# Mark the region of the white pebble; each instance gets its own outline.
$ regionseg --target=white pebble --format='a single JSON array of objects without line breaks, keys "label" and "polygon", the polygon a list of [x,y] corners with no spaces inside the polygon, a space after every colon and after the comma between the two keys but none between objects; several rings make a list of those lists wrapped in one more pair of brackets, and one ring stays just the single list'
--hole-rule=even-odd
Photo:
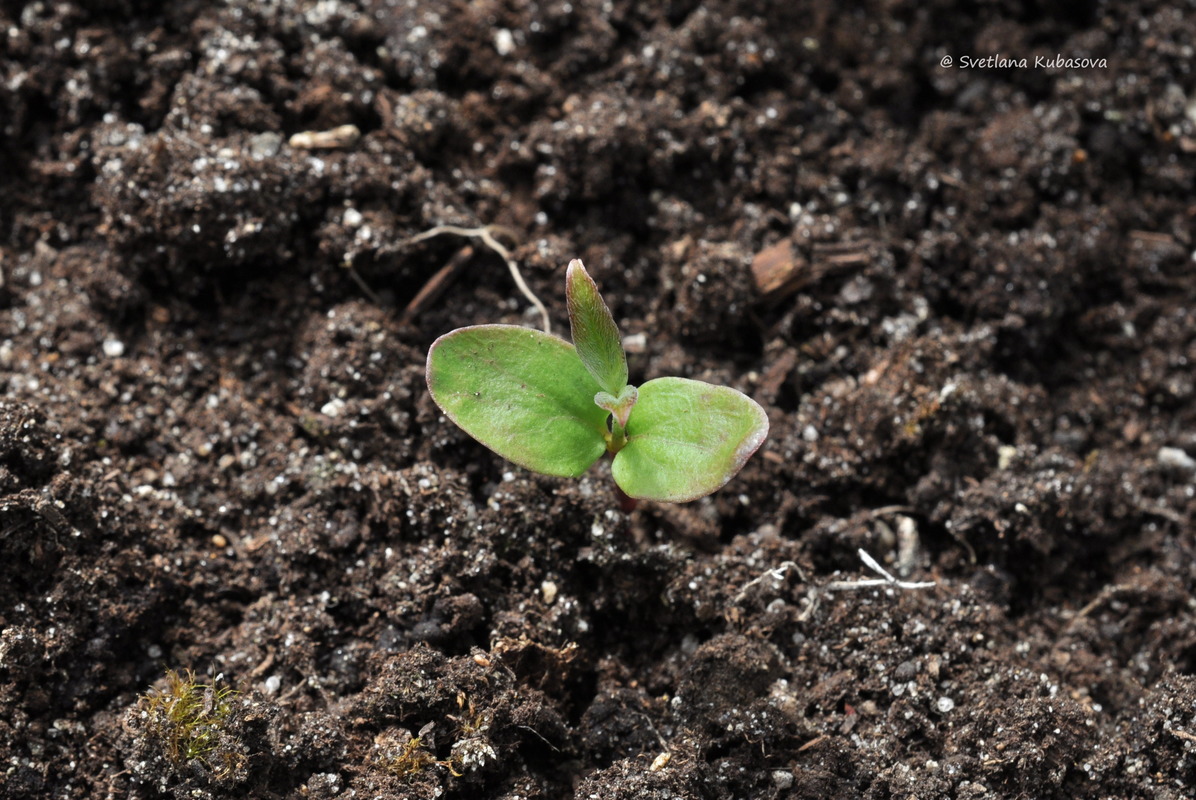
[{"label": "white pebble", "polygon": [[111,358],[118,358],[124,355],[125,349],[124,343],[116,339],[105,339],[102,344],[102,348],[105,355]]},{"label": "white pebble", "polygon": [[955,703],[953,699],[949,697],[943,696],[936,701],[936,709],[941,713],[946,714],[953,710]]},{"label": "white pebble", "polygon": [[1009,445],[1002,445],[997,448],[998,462],[997,466],[999,470],[1004,470],[1008,468],[1016,457],[1018,452],[1016,447]]},{"label": "white pebble", "polygon": [[504,57],[509,55],[514,51],[516,44],[512,32],[507,29],[503,28],[496,31],[494,37],[494,46],[499,55]]},{"label": "white pebble", "polygon": [[626,352],[635,354],[642,353],[646,350],[646,335],[641,333],[625,336],[623,339],[623,345]]},{"label": "white pebble", "polygon": [[1196,461],[1187,454],[1184,449],[1173,447],[1161,447],[1158,453],[1158,461],[1162,466],[1181,470],[1189,472],[1196,472]]}]

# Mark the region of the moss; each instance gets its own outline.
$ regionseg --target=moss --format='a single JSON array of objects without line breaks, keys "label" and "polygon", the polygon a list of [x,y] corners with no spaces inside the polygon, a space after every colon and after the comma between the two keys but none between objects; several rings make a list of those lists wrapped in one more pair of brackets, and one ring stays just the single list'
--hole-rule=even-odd
[{"label": "moss", "polygon": [[398,776],[410,778],[420,774],[430,767],[438,763],[435,757],[423,744],[420,737],[410,737],[404,744],[400,746],[397,752],[380,757],[378,761],[379,766],[385,771]]},{"label": "moss", "polygon": [[219,778],[232,773],[238,768],[241,755],[223,750],[217,755],[221,735],[233,710],[232,702],[239,693],[218,677],[208,684],[198,681],[190,670],[183,672],[168,670],[166,688],[152,690],[140,698],[138,708],[148,734],[158,741],[167,760],[176,766],[192,763],[203,764]]},{"label": "moss", "polygon": [[449,759],[439,759],[434,755],[430,732],[434,729],[435,723],[426,724],[417,736],[409,736],[396,746],[392,744],[390,748],[376,759],[377,765],[388,773],[409,779],[420,775],[433,766],[441,767],[454,777],[461,778],[467,771],[472,771],[496,760],[497,756],[486,735],[490,727],[490,716],[484,712],[478,711],[474,703],[462,692],[458,692],[456,700],[461,716],[447,715],[448,719],[455,723],[458,735],[450,750]]}]

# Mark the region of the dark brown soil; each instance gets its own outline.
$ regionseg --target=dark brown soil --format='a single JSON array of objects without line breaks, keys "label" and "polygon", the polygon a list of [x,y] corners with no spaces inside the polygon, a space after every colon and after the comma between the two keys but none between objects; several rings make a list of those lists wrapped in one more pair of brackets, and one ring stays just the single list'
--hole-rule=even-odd
[{"label": "dark brown soil", "polygon": [[[1196,20],[1169,3],[794,3],[742,0],[252,1],[41,0],[0,5],[0,798],[628,798],[1192,798],[1196,792],[1196,203]],[[737,479],[705,501],[621,512],[605,464],[577,482],[533,476],[495,457],[439,415],[423,384],[424,357],[435,336],[468,323],[540,324],[496,254],[460,236],[404,241],[439,224],[504,226],[526,280],[566,331],[563,274],[569,258],[584,258],[631,343],[632,381],[677,374],[737,386],[767,407],[773,432]],[[169,671],[195,675],[205,746],[194,757],[172,755],[163,701]],[[922,589],[835,587],[832,582],[877,578],[856,555],[861,548]],[[348,125],[362,132],[330,150],[291,146],[290,135]],[[407,305],[450,261],[462,267],[434,298]],[[1105,59],[1104,66],[1035,67],[1038,57]],[[999,55],[1029,64],[964,67],[963,59]],[[224,714],[212,685],[237,689]]]}]

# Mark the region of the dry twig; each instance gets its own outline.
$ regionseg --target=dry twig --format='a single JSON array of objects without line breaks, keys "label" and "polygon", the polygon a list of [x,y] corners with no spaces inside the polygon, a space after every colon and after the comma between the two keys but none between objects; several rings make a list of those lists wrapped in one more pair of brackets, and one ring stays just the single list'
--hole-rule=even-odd
[{"label": "dry twig", "polygon": [[409,323],[426,308],[435,302],[443,293],[473,255],[475,249],[470,245],[466,245],[453,256],[446,265],[436,272],[423,286],[416,295],[407,305],[401,318],[403,324]]}]

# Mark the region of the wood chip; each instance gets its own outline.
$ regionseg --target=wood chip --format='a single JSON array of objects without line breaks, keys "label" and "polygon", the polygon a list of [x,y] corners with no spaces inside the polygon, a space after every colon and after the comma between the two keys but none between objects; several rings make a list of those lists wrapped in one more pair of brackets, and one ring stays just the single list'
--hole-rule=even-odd
[{"label": "wood chip", "polygon": [[1142,230],[1133,230],[1128,234],[1132,240],[1146,244],[1163,245],[1171,245],[1175,243],[1174,238],[1169,234],[1152,231]]},{"label": "wood chip", "polygon": [[861,267],[867,264],[871,259],[872,242],[867,241],[859,242],[827,243],[815,244],[813,248],[813,259],[815,263],[815,279],[853,267]]},{"label": "wood chip", "polygon": [[781,299],[791,294],[810,281],[808,264],[798,253],[791,239],[786,238],[756,254],[751,265],[752,274],[756,287],[765,298],[771,300]]},{"label": "wood chip", "polygon": [[354,146],[361,139],[361,133],[358,127],[352,124],[348,124],[324,131],[308,131],[296,133],[289,138],[288,143],[292,148],[301,149],[342,149]]},{"label": "wood chip", "polygon": [[751,269],[756,287],[766,301],[774,302],[784,299],[797,291],[830,275],[860,269],[871,261],[874,244],[870,241],[839,243],[823,243],[813,245],[811,260],[807,260],[798,250],[792,239],[784,239],[757,253],[752,262]]},{"label": "wood chip", "polygon": [[781,387],[789,377],[797,362],[797,352],[792,348],[786,348],[775,358],[759,380],[757,394],[768,402],[774,403]]}]

